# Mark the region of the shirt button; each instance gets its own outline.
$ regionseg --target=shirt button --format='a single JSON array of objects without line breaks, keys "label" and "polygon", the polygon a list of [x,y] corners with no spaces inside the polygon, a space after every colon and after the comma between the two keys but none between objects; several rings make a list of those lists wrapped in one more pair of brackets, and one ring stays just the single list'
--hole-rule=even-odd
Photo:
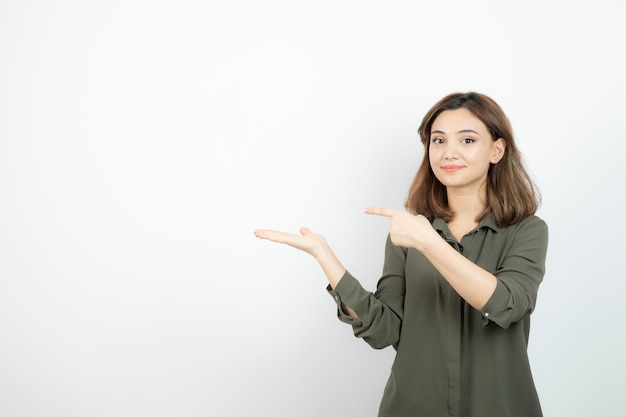
[{"label": "shirt button", "polygon": [[485,317],[489,317],[489,313],[485,313],[484,315]]}]

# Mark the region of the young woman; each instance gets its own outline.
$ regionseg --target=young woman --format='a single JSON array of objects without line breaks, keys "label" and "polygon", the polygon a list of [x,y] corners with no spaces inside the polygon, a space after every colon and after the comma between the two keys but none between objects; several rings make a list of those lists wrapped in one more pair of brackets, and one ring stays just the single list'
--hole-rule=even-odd
[{"label": "young woman", "polygon": [[311,254],[320,264],[329,281],[328,291],[337,302],[339,319],[351,325],[355,334],[376,349],[393,346],[397,352],[379,409],[379,417],[450,417],[537,417],[542,415],[527,356],[530,320],[544,272],[548,240],[547,226],[535,213],[539,203],[538,192],[523,166],[508,119],[498,104],[485,95],[471,92],[451,94],[439,101],[423,118],[419,131],[425,150],[423,160],[409,191],[405,211],[377,208],[366,209],[365,213],[389,217],[390,230],[386,245],[383,273],[374,294],[365,290],[337,259],[323,236],[302,227],[299,235],[270,230],[255,230],[256,237],[286,244]]}]

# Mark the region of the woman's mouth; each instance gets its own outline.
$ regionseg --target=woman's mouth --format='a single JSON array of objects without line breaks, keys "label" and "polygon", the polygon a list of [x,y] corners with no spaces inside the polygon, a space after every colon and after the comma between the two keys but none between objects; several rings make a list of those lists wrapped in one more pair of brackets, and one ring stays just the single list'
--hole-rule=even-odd
[{"label": "woman's mouth", "polygon": [[463,168],[463,166],[457,165],[445,165],[441,168],[445,171],[451,173],[456,172]]}]

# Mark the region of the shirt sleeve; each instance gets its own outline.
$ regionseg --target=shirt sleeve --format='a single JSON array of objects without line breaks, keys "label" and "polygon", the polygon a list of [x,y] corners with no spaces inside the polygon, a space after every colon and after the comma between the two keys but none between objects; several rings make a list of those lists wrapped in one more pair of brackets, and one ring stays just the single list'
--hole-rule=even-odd
[{"label": "shirt sleeve", "polygon": [[[405,275],[406,249],[394,245],[388,235],[386,245],[383,273],[377,285],[377,289],[375,293],[365,290],[361,285],[350,273],[346,272],[333,291],[330,287],[326,288],[337,304],[337,313],[339,320],[352,325],[354,336],[362,338],[371,346],[376,349],[381,349],[391,345],[396,347],[400,337],[400,332],[403,316],[405,288]],[[351,317],[342,310],[342,303],[357,312],[358,318]]]},{"label": "shirt sleeve", "polygon": [[538,289],[544,277],[548,240],[548,228],[545,222],[538,217],[532,216],[519,224],[513,235],[496,272],[497,284],[494,292],[481,311],[482,315],[482,325],[488,325],[491,321],[504,328],[508,328],[511,324],[531,314],[535,307]]}]

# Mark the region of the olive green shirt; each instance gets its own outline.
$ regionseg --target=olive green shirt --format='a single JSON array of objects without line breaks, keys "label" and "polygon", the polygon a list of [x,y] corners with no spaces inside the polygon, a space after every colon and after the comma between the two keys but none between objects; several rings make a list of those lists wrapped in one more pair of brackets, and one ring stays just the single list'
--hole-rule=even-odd
[{"label": "olive green shirt", "polygon": [[[476,228],[457,242],[443,219],[436,219],[431,223],[441,237],[467,258],[497,277],[496,289],[482,310],[478,311],[464,301],[425,257],[418,250],[395,246],[387,236],[383,273],[374,294],[365,290],[348,271],[333,290],[327,289],[337,302],[339,320],[352,325],[355,336],[362,338],[375,349],[392,346],[398,351],[380,404],[379,417],[541,417],[542,413],[531,373],[527,352],[531,314],[535,306],[538,288],[544,276],[548,237],[547,224],[537,216],[532,216],[516,224],[503,228],[497,227],[494,218],[488,214]],[[351,318],[342,311],[342,303],[353,309],[359,318]]]}]

